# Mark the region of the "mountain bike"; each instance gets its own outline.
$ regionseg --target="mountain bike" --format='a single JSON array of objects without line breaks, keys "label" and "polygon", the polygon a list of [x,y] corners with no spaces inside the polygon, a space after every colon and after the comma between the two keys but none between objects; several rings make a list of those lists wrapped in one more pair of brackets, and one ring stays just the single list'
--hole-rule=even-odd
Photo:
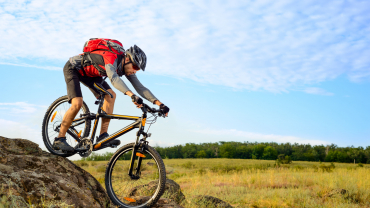
[{"label": "mountain bike", "polygon": [[[136,134],[136,141],[125,145],[118,149],[111,158],[107,165],[105,176],[105,184],[108,195],[115,205],[122,207],[135,207],[140,208],[149,207],[157,202],[164,192],[166,177],[165,167],[162,159],[156,150],[149,145],[146,139],[152,135],[144,130],[146,124],[152,124],[156,121],[157,117],[164,116],[163,110],[152,108],[145,104],[143,104],[141,117],[124,115],[108,114],[102,110],[105,95],[113,97],[101,84],[95,82],[94,86],[98,91],[100,95],[95,104],[99,105],[97,114],[91,113],[88,107],[84,101],[79,114],[81,118],[75,118],[67,131],[66,138],[70,146],[74,147],[74,152],[65,152],[61,150],[54,150],[52,144],[54,140],[58,135],[63,117],[70,106],[67,96],[61,97],[54,101],[47,110],[44,117],[42,127],[42,135],[44,143],[47,149],[53,154],[64,157],[68,157],[77,153],[82,157],[88,157],[92,152],[105,148],[104,144],[125,134],[137,128],[139,129]],[[100,118],[105,118],[123,120],[132,120],[132,123],[99,142],[94,143],[94,138],[98,124]],[[91,134],[89,138],[91,124],[94,120],[94,124]],[[152,116],[147,118],[148,112]]]}]

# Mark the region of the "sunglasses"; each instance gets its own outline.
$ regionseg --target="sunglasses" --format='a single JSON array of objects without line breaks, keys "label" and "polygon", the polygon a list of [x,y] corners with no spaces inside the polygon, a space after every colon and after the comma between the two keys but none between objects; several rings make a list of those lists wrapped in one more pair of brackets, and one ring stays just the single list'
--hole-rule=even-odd
[{"label": "sunglasses", "polygon": [[136,70],[140,70],[140,69],[136,64],[132,63],[134,69]]},{"label": "sunglasses", "polygon": [[129,55],[130,62],[127,63],[132,63],[134,69],[136,70],[140,70],[140,66],[139,68],[133,61],[131,55]]}]

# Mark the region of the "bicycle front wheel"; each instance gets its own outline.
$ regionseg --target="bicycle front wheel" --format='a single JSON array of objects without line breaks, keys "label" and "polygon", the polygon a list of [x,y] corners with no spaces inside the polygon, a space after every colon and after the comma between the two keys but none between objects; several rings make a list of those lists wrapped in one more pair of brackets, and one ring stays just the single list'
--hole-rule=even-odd
[{"label": "bicycle front wheel", "polygon": [[[138,150],[139,155],[143,159],[141,163],[140,170],[135,176],[134,178],[128,175],[134,143],[130,143],[122,147],[113,155],[108,164],[105,175],[105,182],[107,193],[114,204],[123,207],[129,208],[133,207],[138,208],[150,207],[157,202],[164,192],[166,180],[166,175],[164,163],[157,151],[151,147],[147,145],[144,151]],[[133,173],[137,173],[137,167],[138,159],[136,159],[134,166]]]},{"label": "bicycle front wheel", "polygon": [[[71,156],[76,153],[66,153],[60,150],[55,150],[52,146],[55,138],[58,137],[60,126],[67,110],[70,108],[71,104],[68,103],[68,96],[62,96],[53,102],[48,109],[45,114],[42,125],[42,135],[44,143],[49,152],[55,155],[66,157]],[[72,122],[71,126],[68,130],[66,134],[66,140],[69,145],[73,147],[77,145],[81,138],[88,137],[90,132],[91,120],[78,120],[80,121]],[[90,112],[85,102],[83,104],[80,110],[75,117],[79,117],[80,114],[86,114]]]}]

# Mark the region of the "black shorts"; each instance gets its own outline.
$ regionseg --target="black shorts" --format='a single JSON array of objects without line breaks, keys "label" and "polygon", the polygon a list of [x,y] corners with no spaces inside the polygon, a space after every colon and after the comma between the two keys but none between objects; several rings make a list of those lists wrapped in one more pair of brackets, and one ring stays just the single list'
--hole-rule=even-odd
[{"label": "black shorts", "polygon": [[80,82],[90,89],[96,98],[98,98],[99,94],[97,90],[93,86],[95,82],[97,83],[101,83],[104,88],[108,90],[109,89],[111,89],[107,82],[103,81],[102,77],[86,77],[81,75],[78,71],[74,69],[69,61],[68,60],[63,69],[65,80],[67,87],[68,102],[71,103],[72,98],[78,97],[82,97],[81,87],[80,86]]}]

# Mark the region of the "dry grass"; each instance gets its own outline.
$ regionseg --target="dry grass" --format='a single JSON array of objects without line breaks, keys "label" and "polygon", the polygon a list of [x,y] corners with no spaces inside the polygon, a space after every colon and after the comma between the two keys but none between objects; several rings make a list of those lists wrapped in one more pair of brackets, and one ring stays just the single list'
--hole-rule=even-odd
[{"label": "dry grass", "polygon": [[[164,159],[168,178],[173,179],[180,185],[183,192],[189,200],[183,205],[186,207],[196,207],[191,201],[192,196],[201,195],[210,195],[221,199],[236,207],[370,207],[370,165],[364,165],[361,168],[360,165],[335,163],[332,165],[329,163],[307,162],[297,162],[287,165],[276,166],[275,161],[257,160],[229,159]],[[106,165],[107,161],[99,162],[87,162],[88,165],[80,166],[92,174],[105,188],[104,181],[104,173],[100,169]]]}]

